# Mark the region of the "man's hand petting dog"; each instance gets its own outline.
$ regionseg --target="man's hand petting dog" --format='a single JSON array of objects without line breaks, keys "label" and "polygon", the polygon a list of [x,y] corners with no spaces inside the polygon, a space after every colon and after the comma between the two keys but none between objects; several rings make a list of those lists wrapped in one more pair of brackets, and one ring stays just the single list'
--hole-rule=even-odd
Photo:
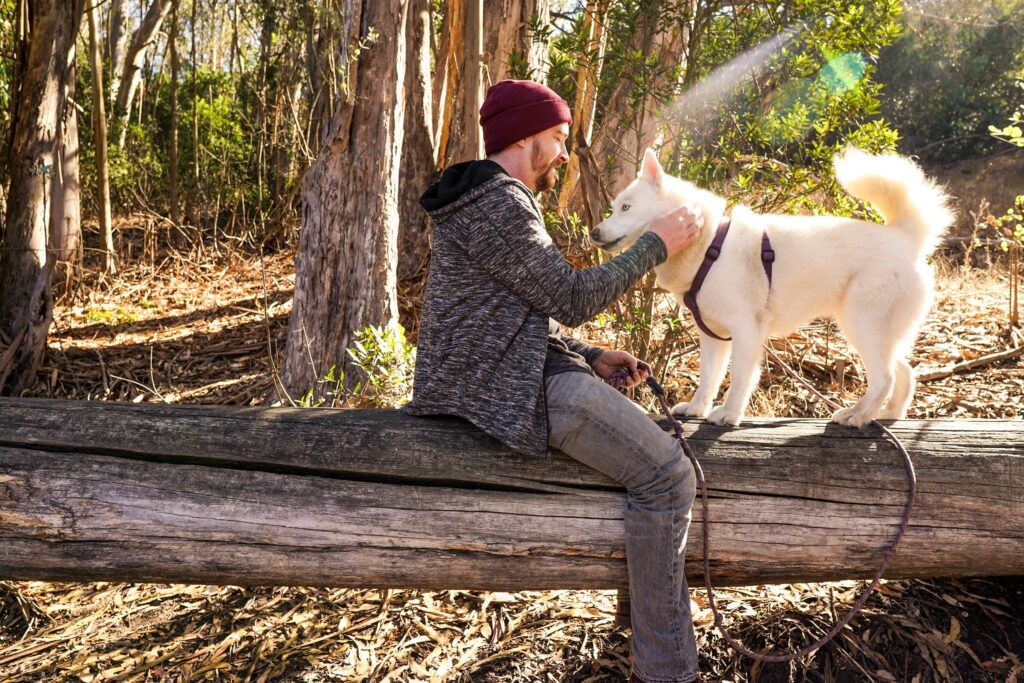
[{"label": "man's hand petting dog", "polygon": [[661,215],[654,219],[648,226],[648,230],[658,235],[665,244],[669,258],[690,246],[700,233],[700,213],[686,206],[677,209]]},{"label": "man's hand petting dog", "polygon": [[596,358],[592,365],[596,374],[609,385],[615,388],[630,387],[646,381],[649,373],[647,367],[636,358],[627,352],[623,351],[609,351],[604,352]]}]

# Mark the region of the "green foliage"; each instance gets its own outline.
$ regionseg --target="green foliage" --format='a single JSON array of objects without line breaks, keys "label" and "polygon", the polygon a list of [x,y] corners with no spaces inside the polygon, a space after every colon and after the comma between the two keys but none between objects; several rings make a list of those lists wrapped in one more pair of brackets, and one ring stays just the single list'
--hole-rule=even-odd
[{"label": "green foliage", "polygon": [[0,0],[0,131],[5,130],[7,121],[9,116],[11,81],[13,69],[13,61],[16,48],[15,13],[15,5],[14,0]]},{"label": "green foliage", "polygon": [[1020,68],[1024,60],[1024,42],[1021,38],[1024,27],[1024,0],[1002,0],[995,2],[978,3],[973,0],[907,0],[907,33],[880,54],[878,79],[886,85],[883,112],[903,133],[902,152],[916,154],[927,160],[949,162],[994,151],[997,144],[987,133],[989,123],[1006,119],[1014,107],[1014,79],[1020,77]]},{"label": "green foliage", "polygon": [[[1021,130],[1024,125],[1024,103],[1022,103],[1017,110],[1012,113],[1008,124],[1002,128],[989,125],[989,131],[995,137],[1009,143],[1020,147],[1024,147],[1024,131]],[[1017,81],[1016,86],[1024,92],[1024,81]]]},{"label": "green foliage", "polygon": [[355,407],[368,405],[375,407],[397,407],[411,399],[416,349],[406,341],[404,329],[400,324],[387,327],[369,326],[356,333],[355,342],[346,352],[353,363],[359,370],[362,378],[349,389],[346,385],[344,372],[333,365],[326,375],[318,381],[318,386],[309,390],[297,403],[304,407],[335,406]]},{"label": "green foliage", "polygon": [[1009,208],[1005,214],[993,221],[993,226],[997,228],[1001,242],[1000,246],[1003,251],[1008,251],[1014,243],[1019,247],[1024,247],[1024,195],[1018,195],[1013,206]]},{"label": "green foliage", "polygon": [[717,15],[700,45],[699,60],[691,65],[687,80],[717,79],[717,67],[765,43],[783,27],[796,27],[792,38],[762,66],[751,65],[758,75],[744,79],[737,92],[715,109],[697,109],[697,116],[674,121],[675,133],[670,170],[763,211],[856,214],[861,208],[844,194],[834,179],[831,162],[836,153],[851,144],[872,152],[894,150],[899,134],[878,116],[881,86],[874,80],[875,67],[873,63],[882,47],[899,35],[900,2],[892,0],[853,4],[834,0],[809,0],[785,3],[753,3]]},{"label": "green foliage", "polygon": [[385,328],[370,326],[358,332],[353,346],[348,349],[348,355],[367,377],[353,392],[377,407],[395,407],[411,399],[413,374],[415,363],[415,348],[407,343],[403,326],[396,324]]}]

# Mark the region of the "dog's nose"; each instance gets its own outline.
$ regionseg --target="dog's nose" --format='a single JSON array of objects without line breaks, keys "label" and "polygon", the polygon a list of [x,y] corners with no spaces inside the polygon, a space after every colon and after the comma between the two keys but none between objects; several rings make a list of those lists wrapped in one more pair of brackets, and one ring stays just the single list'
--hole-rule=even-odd
[{"label": "dog's nose", "polygon": [[590,230],[589,235],[591,242],[597,244],[601,244],[600,233],[600,227]]}]

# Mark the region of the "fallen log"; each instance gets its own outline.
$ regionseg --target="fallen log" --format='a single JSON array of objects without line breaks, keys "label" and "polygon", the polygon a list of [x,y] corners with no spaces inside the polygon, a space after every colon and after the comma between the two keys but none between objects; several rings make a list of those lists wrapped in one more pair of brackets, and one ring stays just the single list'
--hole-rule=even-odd
[{"label": "fallen log", "polygon": [[[625,584],[623,493],[616,483],[556,452],[549,460],[515,453],[459,419],[413,419],[395,411],[258,408],[4,399],[0,401],[0,579],[103,580],[228,584],[490,589],[609,588]],[[906,481],[900,457],[875,429],[860,431],[810,419],[760,419],[731,430],[692,420],[685,426],[709,479],[713,574],[720,585],[869,578],[893,534],[905,503]],[[1024,422],[995,420],[899,421],[894,427],[915,460],[920,485],[915,513],[887,577],[1024,574]],[[701,511],[697,505],[686,554],[691,584],[700,585]]]}]

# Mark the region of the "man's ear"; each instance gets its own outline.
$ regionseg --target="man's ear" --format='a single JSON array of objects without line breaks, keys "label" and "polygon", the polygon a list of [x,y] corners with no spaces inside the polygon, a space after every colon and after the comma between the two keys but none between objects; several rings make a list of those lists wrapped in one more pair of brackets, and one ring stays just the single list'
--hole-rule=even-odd
[{"label": "man's ear", "polygon": [[664,177],[664,172],[653,149],[647,148],[644,155],[638,177],[644,178],[651,181],[656,185],[660,185]]}]

